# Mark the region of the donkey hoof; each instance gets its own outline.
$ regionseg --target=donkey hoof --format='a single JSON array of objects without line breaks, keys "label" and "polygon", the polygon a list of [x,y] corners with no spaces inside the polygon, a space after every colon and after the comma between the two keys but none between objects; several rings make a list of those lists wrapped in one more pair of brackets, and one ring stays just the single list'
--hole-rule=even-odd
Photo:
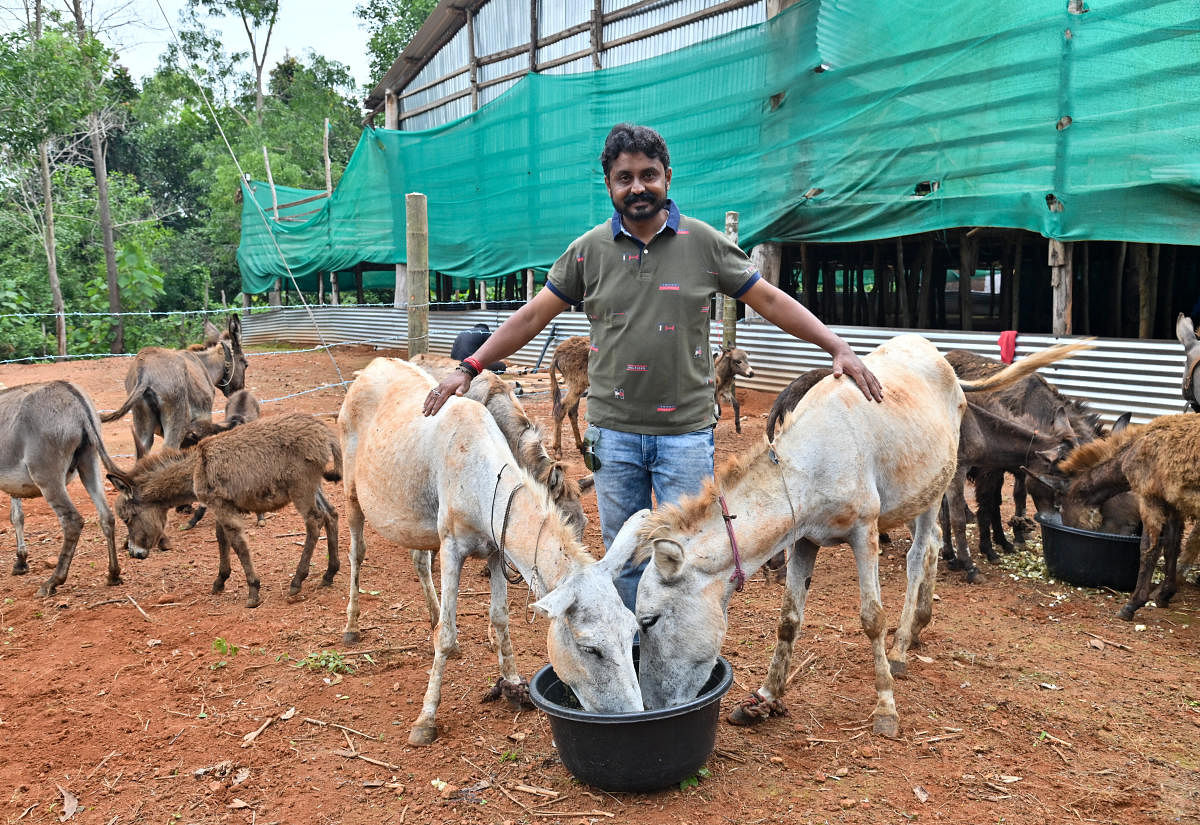
[{"label": "donkey hoof", "polygon": [[873,726],[874,733],[893,739],[899,738],[899,731],[898,718],[895,716],[877,716],[874,721]]},{"label": "donkey hoof", "polygon": [[294,583],[289,586],[288,595],[289,598],[293,598],[299,595],[302,588],[302,584]]},{"label": "donkey hoof", "polygon": [[902,679],[907,678],[907,665],[906,661],[889,659],[889,668],[894,679]]},{"label": "donkey hoof", "polygon": [[963,570],[965,567],[964,563],[956,557],[948,558],[944,555],[942,557],[945,562],[946,560],[947,569],[953,571]]},{"label": "donkey hoof", "polygon": [[123,580],[119,574],[110,574],[106,580],[106,584],[109,586],[115,586],[124,584]]},{"label": "donkey hoof", "polygon": [[172,543],[170,539],[164,536],[165,537],[161,537],[158,543],[158,549],[161,551],[168,551],[172,549]]},{"label": "donkey hoof", "polygon": [[986,578],[978,567],[973,567],[966,570],[966,579],[969,584],[977,584],[986,582]]},{"label": "donkey hoof", "polygon": [[343,632],[342,641],[344,645],[355,645],[361,640],[361,634],[356,630],[352,631]]},{"label": "donkey hoof", "polygon": [[259,588],[257,587],[249,588],[246,604],[246,608],[257,608],[261,603]]},{"label": "donkey hoof", "polygon": [[1127,604],[1122,607],[1118,612],[1117,616],[1124,621],[1131,621],[1133,620],[1136,609]]},{"label": "donkey hoof", "polygon": [[211,590],[212,595],[217,595],[223,593],[225,588],[225,580],[221,579],[216,579],[213,583]]},{"label": "donkey hoof", "polygon": [[13,564],[12,575],[17,576],[26,575],[29,570],[28,563],[18,562]]},{"label": "donkey hoof", "polygon": [[427,726],[418,726],[413,728],[408,739],[409,745],[422,746],[432,744],[437,738],[437,725],[429,725]]},{"label": "donkey hoof", "polygon": [[56,590],[56,585],[48,581],[39,587],[37,594],[40,597],[46,597],[54,594]]}]

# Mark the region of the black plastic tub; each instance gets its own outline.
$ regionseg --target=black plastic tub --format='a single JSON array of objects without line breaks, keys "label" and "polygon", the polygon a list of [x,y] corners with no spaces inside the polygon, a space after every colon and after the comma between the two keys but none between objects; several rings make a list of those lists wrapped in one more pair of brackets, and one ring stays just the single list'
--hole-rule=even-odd
[{"label": "black plastic tub", "polygon": [[[671,708],[618,714],[595,714],[565,705],[572,696],[548,664],[533,677],[530,687],[532,702],[549,717],[553,738],[564,766],[577,780],[606,791],[631,792],[655,791],[675,785],[692,776],[704,765],[714,748],[721,699],[731,686],[733,678],[732,666],[724,657],[719,657],[710,677],[695,700]],[[635,645],[634,657],[637,662],[638,649]]]},{"label": "black plastic tub", "polygon": [[1139,565],[1141,537],[1098,532],[1062,525],[1060,515],[1046,516],[1039,514],[1035,518],[1041,525],[1044,557],[1049,574],[1055,578],[1076,585],[1094,587],[1106,587],[1125,592],[1132,591],[1136,583]]}]

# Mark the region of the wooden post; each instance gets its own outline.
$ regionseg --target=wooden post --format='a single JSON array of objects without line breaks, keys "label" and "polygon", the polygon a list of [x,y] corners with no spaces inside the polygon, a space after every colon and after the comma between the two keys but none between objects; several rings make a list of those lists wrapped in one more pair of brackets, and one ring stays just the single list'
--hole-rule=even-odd
[{"label": "wooden post", "polygon": [[897,326],[911,327],[912,323],[911,311],[908,299],[908,283],[904,260],[903,237],[896,237],[896,284],[898,299],[898,311],[899,315]]},{"label": "wooden post", "polygon": [[340,304],[339,277],[339,273],[335,271],[330,273],[330,304],[336,306]]},{"label": "wooden post", "polygon": [[317,304],[324,304],[325,290],[324,273],[317,273]]},{"label": "wooden post", "polygon": [[590,41],[592,56],[593,68],[598,69],[602,68],[600,56],[603,44],[603,0],[594,0],[593,9],[591,14]]},{"label": "wooden post", "polygon": [[1085,241],[1081,246],[1081,268],[1080,279],[1081,305],[1079,333],[1083,335],[1090,335],[1090,245]]},{"label": "wooden post", "polygon": [[1012,302],[1011,329],[1019,331],[1020,317],[1020,286],[1023,256],[1023,249],[1024,233],[1018,230],[1014,242],[1012,277]]},{"label": "wooden post", "polygon": [[[737,300],[725,294],[722,304],[723,309],[722,316],[722,342],[724,347],[736,347]],[[739,226],[739,213],[735,211],[727,211],[725,218],[725,234],[736,246],[738,242]]]},{"label": "wooden post", "polygon": [[323,154],[327,196],[332,193],[331,163],[329,151],[330,119],[325,117],[324,121],[323,140]]},{"label": "wooden post", "polygon": [[465,24],[467,32],[468,52],[469,80],[471,92],[471,111],[478,111],[479,105],[478,62],[475,44],[474,13],[468,8],[462,9],[465,19]]},{"label": "wooden post", "polygon": [[1052,319],[1052,333],[1059,336],[1072,334],[1072,263],[1073,251],[1072,244],[1049,238],[1048,251],[1048,260],[1052,273],[1053,304]]},{"label": "wooden post", "polygon": [[964,233],[960,242],[960,258],[958,296],[959,317],[961,330],[968,331],[973,329],[972,306],[971,298],[973,277],[978,263],[979,241],[976,227]]},{"label": "wooden post", "polygon": [[874,311],[874,318],[873,325],[883,327],[886,323],[886,303],[888,284],[889,280],[886,265],[883,259],[883,248],[881,243],[872,243],[872,255]]},{"label": "wooden post", "polygon": [[429,244],[426,195],[410,192],[406,197],[406,220],[408,319],[408,357],[428,352],[428,306]]},{"label": "wooden post", "polygon": [[1116,337],[1120,337],[1124,328],[1123,319],[1125,282],[1124,278],[1128,249],[1128,243],[1122,240],[1119,244],[1114,270],[1114,281],[1112,315],[1114,323],[1110,334]]},{"label": "wooden post", "polygon": [[535,283],[534,278],[534,270],[531,268],[525,270],[526,279],[525,280],[525,301],[533,300]]},{"label": "wooden post", "polygon": [[918,295],[917,328],[930,329],[930,316],[933,305],[933,271],[934,249],[933,236],[927,232],[922,242],[922,257],[920,287]]},{"label": "wooden post", "polygon": [[537,69],[537,55],[539,35],[538,6],[538,0],[530,0],[530,36],[529,59],[529,73],[536,73]]},{"label": "wooden post", "polygon": [[[408,266],[404,263],[395,263],[393,307],[399,309],[408,305],[407,297],[409,288],[408,281]],[[399,99],[393,90],[387,89],[385,93],[385,129],[399,130]]]},{"label": "wooden post", "polygon": [[480,309],[485,310],[487,309],[487,296],[488,282],[480,278],[477,282],[480,301]]},{"label": "wooden post", "polygon": [[1154,311],[1156,303],[1156,286],[1150,260],[1150,245],[1145,243],[1132,243],[1131,250],[1133,263],[1137,278],[1139,298],[1139,313],[1138,336],[1143,339],[1151,338],[1153,334]]},{"label": "wooden post", "polygon": [[[355,270],[355,277],[356,299],[358,305],[363,305],[365,302],[363,280],[363,273],[362,264],[357,264]],[[428,302],[428,291],[426,287],[425,298],[426,305]]]},{"label": "wooden post", "polygon": [[[750,253],[751,260],[759,271],[763,279],[774,286],[780,287],[780,283],[782,259],[782,248],[779,243],[767,242],[754,246]],[[744,313],[747,320],[760,317],[748,304]]]},{"label": "wooden post", "polygon": [[805,242],[800,242],[801,276],[803,283],[803,289],[808,309],[818,315],[819,303],[817,273],[812,270],[811,260],[809,252],[809,244]]}]

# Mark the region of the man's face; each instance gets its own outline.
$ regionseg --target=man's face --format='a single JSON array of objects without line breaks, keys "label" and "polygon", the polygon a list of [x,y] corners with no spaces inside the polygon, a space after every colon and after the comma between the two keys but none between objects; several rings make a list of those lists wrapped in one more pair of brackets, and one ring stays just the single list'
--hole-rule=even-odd
[{"label": "man's face", "polygon": [[660,159],[652,159],[640,153],[622,153],[612,161],[606,180],[606,185],[615,208],[628,220],[636,222],[652,219],[665,207],[671,176],[671,169],[664,167]]}]

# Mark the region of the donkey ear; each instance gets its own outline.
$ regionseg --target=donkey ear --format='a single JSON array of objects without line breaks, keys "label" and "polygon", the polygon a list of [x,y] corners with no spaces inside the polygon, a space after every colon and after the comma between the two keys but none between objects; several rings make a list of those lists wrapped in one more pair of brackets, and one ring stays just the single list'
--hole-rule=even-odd
[{"label": "donkey ear", "polygon": [[670,581],[678,578],[681,573],[684,562],[684,554],[682,545],[671,539],[656,539],[653,543],[653,561],[660,575],[664,581]]},{"label": "donkey ear", "polygon": [[208,320],[206,318],[203,329],[204,334],[203,343],[206,347],[216,345],[220,338],[220,330]]},{"label": "donkey ear", "polygon": [[1132,415],[1131,411],[1127,411],[1117,418],[1111,429],[1110,434],[1115,434],[1120,432],[1130,425]]},{"label": "donkey ear", "polygon": [[1070,483],[1069,479],[1063,476],[1032,471],[1027,467],[1021,468],[1031,476],[1059,494],[1066,493]]},{"label": "donkey ear", "polygon": [[589,475],[582,478],[578,481],[578,485],[581,492],[589,489],[593,487],[595,482],[594,480],[594,476],[589,474]]},{"label": "donkey ear", "polygon": [[240,318],[236,313],[229,317],[227,324],[228,333],[232,342],[236,344],[240,342],[240,331],[241,329]]},{"label": "donkey ear", "polygon": [[643,509],[630,516],[620,530],[603,558],[599,563],[608,574],[614,578],[619,574],[626,563],[632,556],[638,545],[638,531],[646,517],[650,514],[650,509]]},{"label": "donkey ear", "polygon": [[1194,326],[1190,318],[1183,313],[1179,313],[1177,317],[1176,326],[1176,334],[1177,338],[1186,350],[1197,343],[1197,339]]},{"label": "donkey ear", "polygon": [[558,587],[536,602],[531,605],[537,612],[549,618],[556,618],[569,612],[577,599],[577,595],[572,587]]},{"label": "donkey ear", "polygon": [[133,491],[133,487],[129,480],[124,476],[113,473],[108,473],[106,477],[118,492],[132,495]]}]

